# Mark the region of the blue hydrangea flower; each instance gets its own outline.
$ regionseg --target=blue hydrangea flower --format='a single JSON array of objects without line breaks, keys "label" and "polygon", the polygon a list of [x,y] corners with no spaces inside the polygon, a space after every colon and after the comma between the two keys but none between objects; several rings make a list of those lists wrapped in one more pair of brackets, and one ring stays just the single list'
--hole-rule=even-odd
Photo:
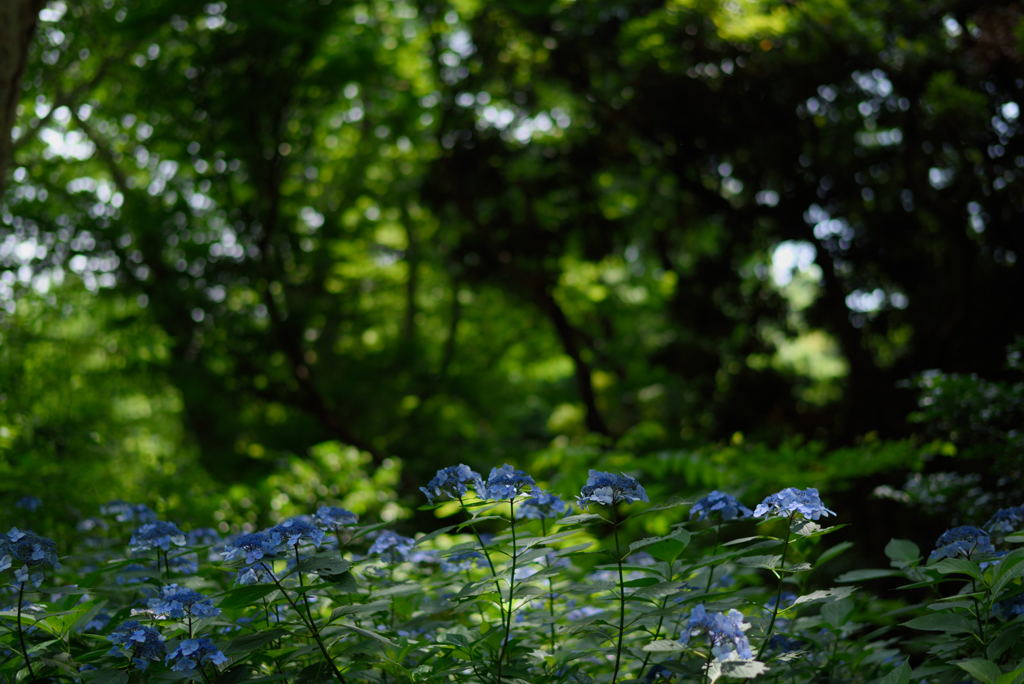
[{"label": "blue hydrangea flower", "polygon": [[262,565],[249,565],[238,571],[235,582],[240,585],[263,584],[269,584],[274,582],[274,577]]},{"label": "blue hydrangea flower", "polygon": [[114,645],[110,652],[111,655],[129,657],[137,669],[145,670],[151,661],[159,661],[164,657],[166,650],[164,639],[156,629],[142,625],[136,621],[128,621],[121,624],[108,638]]},{"label": "blue hydrangea flower", "polygon": [[492,468],[482,491],[477,491],[480,498],[490,500],[507,500],[514,499],[528,488],[532,488],[535,484],[533,478],[522,471],[516,469],[510,465],[505,464],[498,468]]},{"label": "blue hydrangea flower", "polygon": [[690,510],[690,519],[707,520],[713,518],[725,521],[752,517],[752,511],[741,503],[732,495],[714,490],[696,502]]},{"label": "blue hydrangea flower", "polygon": [[274,527],[272,531],[280,535],[283,543],[288,546],[298,546],[304,541],[319,547],[326,533],[305,517],[300,516],[288,519]]},{"label": "blue hydrangea flower", "polygon": [[531,492],[531,496],[520,503],[516,511],[516,518],[537,519],[561,518],[567,511],[567,504],[558,496],[535,487]]},{"label": "blue hydrangea flower", "polygon": [[186,534],[186,538],[188,546],[211,546],[215,545],[221,541],[221,536],[214,528],[199,528],[191,530]]},{"label": "blue hydrangea flower", "polygon": [[747,661],[753,657],[749,641],[744,632],[750,626],[744,621],[744,616],[737,610],[731,609],[726,613],[709,613],[702,604],[698,604],[692,611],[687,625],[679,641],[687,645],[692,637],[702,633],[706,635],[711,646],[712,655],[719,661],[739,658]]},{"label": "blue hydrangea flower", "polygon": [[183,554],[169,559],[168,564],[170,568],[174,573],[184,575],[192,575],[198,572],[198,555],[194,554]]},{"label": "blue hydrangea flower", "polygon": [[283,543],[281,536],[275,529],[261,531],[240,535],[231,540],[226,544],[224,554],[225,560],[235,560],[239,555],[244,556],[244,561],[248,566],[260,561],[265,557],[271,557],[278,553]]},{"label": "blue hydrangea flower", "polygon": [[178,645],[166,658],[166,663],[172,670],[180,672],[191,672],[196,670],[199,666],[207,663],[219,666],[227,663],[228,659],[214,644],[209,638],[199,638],[182,640]]},{"label": "blue hydrangea flower", "polygon": [[42,507],[42,501],[37,497],[28,495],[20,498],[15,504],[16,507],[30,512],[34,512],[38,510]]},{"label": "blue hydrangea flower", "polygon": [[458,499],[466,493],[468,485],[472,485],[479,494],[484,488],[482,477],[464,463],[439,469],[426,487],[419,487],[427,498],[429,503],[434,503],[437,498],[445,498]]},{"label": "blue hydrangea flower", "polygon": [[122,567],[118,574],[115,577],[115,582],[120,585],[129,585],[142,583],[152,578],[153,574],[153,570],[135,562]]},{"label": "blue hydrangea flower", "polygon": [[136,553],[154,549],[169,550],[171,546],[185,546],[185,535],[174,523],[163,521],[156,521],[143,524],[137,529],[132,536],[129,543],[130,550]]},{"label": "blue hydrangea flower", "polygon": [[174,584],[162,587],[160,597],[148,600],[147,605],[157,619],[173,618],[177,619],[214,617],[220,614],[220,610],[214,606],[212,600],[193,590]]},{"label": "blue hydrangea flower", "polygon": [[577,500],[579,505],[584,508],[593,503],[604,505],[612,505],[622,502],[649,502],[648,497],[643,487],[636,479],[626,475],[590,470],[587,482],[582,488]]},{"label": "blue hydrangea flower", "polygon": [[818,490],[814,488],[809,488],[802,490],[790,487],[768,496],[754,509],[753,516],[760,518],[782,516],[787,517],[791,515],[799,514],[808,520],[817,520],[823,516],[835,515],[834,511],[827,508],[822,503]]},{"label": "blue hydrangea flower", "polygon": [[451,554],[441,559],[440,566],[442,571],[447,573],[460,572],[467,570],[473,567],[481,567],[485,561],[483,556],[479,552],[472,550],[468,550]]},{"label": "blue hydrangea flower", "polygon": [[1003,535],[1015,532],[1024,528],[1024,505],[1000,509],[994,514],[985,525],[984,528],[990,535]]},{"label": "blue hydrangea flower", "polygon": [[1019,594],[1015,596],[995,603],[992,610],[994,615],[1004,620],[1011,620],[1021,615],[1024,615],[1024,594]]},{"label": "blue hydrangea flower", "polygon": [[15,579],[17,583],[30,583],[37,587],[41,584],[45,570],[59,567],[55,543],[50,539],[39,536],[32,532],[14,527],[5,535],[0,535],[0,571],[15,566]]},{"label": "blue hydrangea flower", "polygon": [[110,614],[103,612],[99,612],[92,617],[82,628],[82,632],[88,632],[97,633],[101,632],[105,629],[112,617]]},{"label": "blue hydrangea flower", "polygon": [[333,530],[337,530],[342,527],[356,525],[358,521],[358,516],[354,513],[343,508],[328,506],[320,506],[315,515],[316,522],[326,529]]},{"label": "blue hydrangea flower", "polygon": [[119,522],[126,522],[133,521],[141,523],[151,522],[155,522],[157,519],[156,513],[144,504],[134,504],[119,500],[115,500],[102,505],[100,509],[102,514],[114,516],[115,520]]},{"label": "blue hydrangea flower", "polygon": [[395,563],[406,561],[415,543],[413,539],[399,535],[391,530],[384,530],[379,533],[368,551],[372,555],[378,555],[388,562]]},{"label": "blue hydrangea flower", "polygon": [[970,557],[975,554],[992,554],[995,550],[991,542],[989,535],[979,528],[972,526],[958,526],[945,531],[938,539],[935,546],[929,557],[930,562],[946,558],[951,558],[959,556]]}]

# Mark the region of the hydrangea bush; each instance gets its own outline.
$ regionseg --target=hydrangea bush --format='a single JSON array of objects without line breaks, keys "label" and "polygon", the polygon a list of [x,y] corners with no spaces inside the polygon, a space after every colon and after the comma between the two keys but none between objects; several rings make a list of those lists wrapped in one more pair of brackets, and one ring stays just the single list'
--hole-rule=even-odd
[{"label": "hydrangea bush", "polygon": [[[559,494],[540,488],[532,476],[509,465],[493,468],[486,479],[462,464],[441,469],[421,491],[445,526],[425,534],[362,520],[343,508],[310,501],[310,515],[289,518],[271,527],[223,536],[210,528],[184,530],[142,505],[114,501],[83,523],[70,552],[59,558],[55,542],[17,527],[0,536],[0,571],[7,588],[2,613],[0,679],[127,683],[132,681],[461,682],[704,682],[755,678],[763,681],[1014,682],[1024,679],[1024,556],[1021,506],[999,510],[981,526],[959,525],[942,534],[924,554],[911,540],[892,540],[886,547],[890,568],[848,570],[826,584],[828,565],[850,547],[846,542],[829,545],[829,535],[843,525],[823,526],[836,513],[825,506],[817,490],[788,488],[767,496],[751,510],[733,495],[715,490],[694,501],[650,502],[641,482],[627,474],[591,471],[576,495],[576,513]],[[656,510],[671,516],[669,525],[653,535],[647,514]]]}]

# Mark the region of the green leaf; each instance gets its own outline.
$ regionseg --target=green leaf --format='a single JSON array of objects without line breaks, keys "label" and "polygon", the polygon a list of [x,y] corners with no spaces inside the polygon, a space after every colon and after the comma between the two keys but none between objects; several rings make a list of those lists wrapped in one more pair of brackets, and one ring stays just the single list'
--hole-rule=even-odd
[{"label": "green leaf", "polygon": [[654,577],[643,577],[623,582],[623,586],[628,588],[639,587],[647,587],[659,583],[658,579]]},{"label": "green leaf", "polygon": [[846,583],[859,582],[902,575],[899,571],[887,569],[860,569],[850,571],[843,573],[836,578],[836,582]]},{"label": "green leaf", "polygon": [[277,590],[277,586],[270,584],[255,584],[236,587],[224,593],[218,605],[222,610],[229,610],[246,607],[254,605],[263,598]]},{"label": "green leaf", "polygon": [[971,577],[975,579],[981,579],[981,570],[977,563],[964,558],[947,558],[941,560],[933,565],[929,566],[944,575],[953,574],[963,574]]},{"label": "green leaf", "polygon": [[841,542],[821,553],[817,559],[815,564],[819,566],[824,564],[837,557],[846,551],[853,547],[853,543],[848,541],[844,542]]},{"label": "green leaf", "polygon": [[112,669],[101,669],[99,670],[85,671],[80,674],[82,681],[86,683],[109,684],[126,684],[130,680],[128,673],[120,670]]},{"label": "green leaf", "polygon": [[749,661],[726,661],[721,664],[721,676],[740,678],[755,678],[768,671],[768,667],[765,663],[754,660]]},{"label": "green leaf", "polygon": [[994,663],[988,660],[979,658],[974,658],[957,661],[953,663],[966,672],[979,680],[984,684],[995,684],[998,680],[1002,673],[1001,669]]},{"label": "green leaf", "polygon": [[342,574],[348,571],[351,566],[350,563],[336,556],[322,556],[318,555],[301,559],[298,565],[299,570],[303,572],[316,574],[320,576],[328,577]]},{"label": "green leaf", "polygon": [[946,612],[919,616],[902,624],[905,626],[922,631],[938,631],[950,634],[962,634],[971,633],[974,625],[969,619],[964,616]]},{"label": "green leaf", "polygon": [[843,626],[849,619],[855,608],[854,602],[848,598],[843,598],[823,605],[820,612],[823,619],[830,625],[837,628]]},{"label": "green leaf", "polygon": [[225,654],[232,656],[235,659],[259,649],[267,645],[280,638],[288,636],[289,632],[275,627],[274,629],[266,630],[251,634],[242,635],[231,640],[225,648]]},{"label": "green leaf", "polygon": [[901,568],[916,565],[920,556],[920,548],[913,542],[908,540],[896,539],[892,539],[886,546],[884,551],[887,557],[891,560],[894,567]]},{"label": "green leaf", "polygon": [[1024,576],[1024,549],[1018,549],[1009,554],[1005,557],[995,566],[992,581],[992,594],[998,598],[1007,585],[1020,577]]},{"label": "green leaf", "polygon": [[651,642],[643,646],[642,650],[646,652],[662,653],[671,652],[681,652],[686,650],[686,646],[678,641],[669,639],[660,639]]},{"label": "green leaf", "polygon": [[1010,672],[1002,674],[996,681],[996,684],[1021,684],[1024,680],[1024,667],[1020,667]]},{"label": "green leaf", "polygon": [[877,681],[877,684],[910,684],[912,670],[906,659],[902,664],[890,671],[884,676]]},{"label": "green leaf", "polygon": [[555,522],[559,525],[575,525],[593,522],[599,520],[609,522],[600,515],[587,513],[569,515]]},{"label": "green leaf", "polygon": [[837,587],[823,590],[818,590],[799,597],[791,604],[790,608],[809,603],[826,600],[838,600],[845,599],[856,590],[852,587]]}]

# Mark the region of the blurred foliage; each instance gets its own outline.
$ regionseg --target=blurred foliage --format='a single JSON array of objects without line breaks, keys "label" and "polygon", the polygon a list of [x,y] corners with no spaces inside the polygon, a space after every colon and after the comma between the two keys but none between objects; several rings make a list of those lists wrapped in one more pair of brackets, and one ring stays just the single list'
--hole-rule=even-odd
[{"label": "blurred foliage", "polygon": [[[425,0],[225,2],[87,0],[49,3],[42,12],[13,134],[15,159],[0,207],[1,444],[5,494],[38,489],[69,506],[157,491],[169,505],[234,519],[286,515],[321,497],[394,520],[410,513],[399,504],[438,467],[461,461],[480,467],[530,460],[553,480],[581,481],[589,467],[648,472],[667,490],[733,485],[759,496],[778,486],[819,486],[863,496],[883,474],[934,469],[948,448],[985,450],[979,430],[1007,434],[1019,388],[999,362],[1004,348],[1024,330],[1024,311],[1010,294],[1024,291],[1019,93],[1024,17],[1016,4],[710,1],[612,2]],[[929,370],[949,400],[918,409],[929,429],[906,423],[918,390],[906,380]]]}]

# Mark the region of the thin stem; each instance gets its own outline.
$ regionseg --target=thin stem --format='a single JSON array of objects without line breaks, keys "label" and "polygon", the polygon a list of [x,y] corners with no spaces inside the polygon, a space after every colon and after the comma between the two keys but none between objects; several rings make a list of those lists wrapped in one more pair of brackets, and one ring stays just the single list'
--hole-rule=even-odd
[{"label": "thin stem", "polygon": [[977,588],[975,580],[971,578],[972,600],[974,607],[974,612],[976,619],[978,630],[978,637],[982,647],[982,656],[987,658],[987,643],[985,635],[984,625],[982,620],[980,606],[976,596]]},{"label": "thin stem", "polygon": [[[476,529],[475,525],[471,524],[471,528],[488,564],[498,595],[499,609],[502,621],[504,624],[505,611],[503,597],[497,573],[489,552],[480,535]],[[458,501],[467,515],[470,515],[464,504],[461,496],[459,496]],[[472,523],[472,516],[470,516],[471,520]]]},{"label": "thin stem", "polygon": [[24,633],[21,620],[25,582],[23,580],[19,585],[17,612],[17,627],[20,645],[25,662],[29,675],[30,680],[34,680],[35,676],[28,651],[26,645],[24,637]]},{"label": "thin stem", "polygon": [[783,586],[783,575],[788,547],[791,534],[793,519],[796,513],[791,513],[787,521],[787,528],[783,546],[783,551],[779,568],[779,578],[777,591],[768,628],[764,636],[764,639],[757,653],[756,659],[760,660],[767,646],[773,631],[780,605]]},{"label": "thin stem", "polygon": [[[716,556],[720,545],[720,541],[721,521],[716,526],[716,537],[715,546],[712,553],[712,556]],[[712,564],[709,568],[708,578],[705,589],[705,593],[709,592],[712,584],[715,568]]]},{"label": "thin stem", "polygon": [[[555,626],[554,598],[553,581],[549,573],[547,577],[548,590],[548,610],[550,619],[549,628],[550,650],[553,655],[556,649]],[[547,538],[547,527],[545,518],[541,517],[542,536]],[[546,553],[544,557],[546,568],[550,569],[550,560]]]},{"label": "thin stem", "polygon": [[[660,636],[660,632],[664,622],[665,615],[665,611],[669,597],[667,594],[662,600],[659,612],[660,612],[659,618],[653,638],[656,642]],[[641,664],[641,667],[636,679],[641,681],[648,663],[652,655],[652,651],[647,651]],[[670,560],[668,563],[668,581],[671,582],[673,575],[673,566],[674,562]]]},{"label": "thin stem", "polygon": [[500,682],[501,676],[501,664],[505,656],[510,638],[511,626],[513,610],[513,603],[515,576],[517,563],[517,549],[516,526],[514,512],[514,497],[509,499],[510,513],[510,524],[512,539],[512,553],[511,572],[509,580],[509,591],[508,608],[506,615],[504,635],[499,655],[498,677]]},{"label": "thin stem", "polygon": [[615,521],[613,527],[615,543],[616,559],[618,568],[619,586],[619,623],[614,670],[612,680],[612,684],[616,683],[620,667],[623,642],[625,627],[625,596],[624,577],[618,528],[621,522],[618,512],[616,510],[615,517]]},{"label": "thin stem", "polygon": [[188,638],[191,639],[193,638],[193,624],[192,619],[191,608],[187,614],[187,624]]},{"label": "thin stem", "polygon": [[[345,684],[346,680],[335,665],[328,652],[321,638],[315,623],[310,616],[309,622],[301,609],[289,595],[274,573],[265,562],[261,562],[261,564],[270,576],[280,592],[296,612],[305,626],[309,629],[326,662],[331,669],[334,676],[341,684]],[[300,579],[301,586],[301,573],[296,569]]]}]

